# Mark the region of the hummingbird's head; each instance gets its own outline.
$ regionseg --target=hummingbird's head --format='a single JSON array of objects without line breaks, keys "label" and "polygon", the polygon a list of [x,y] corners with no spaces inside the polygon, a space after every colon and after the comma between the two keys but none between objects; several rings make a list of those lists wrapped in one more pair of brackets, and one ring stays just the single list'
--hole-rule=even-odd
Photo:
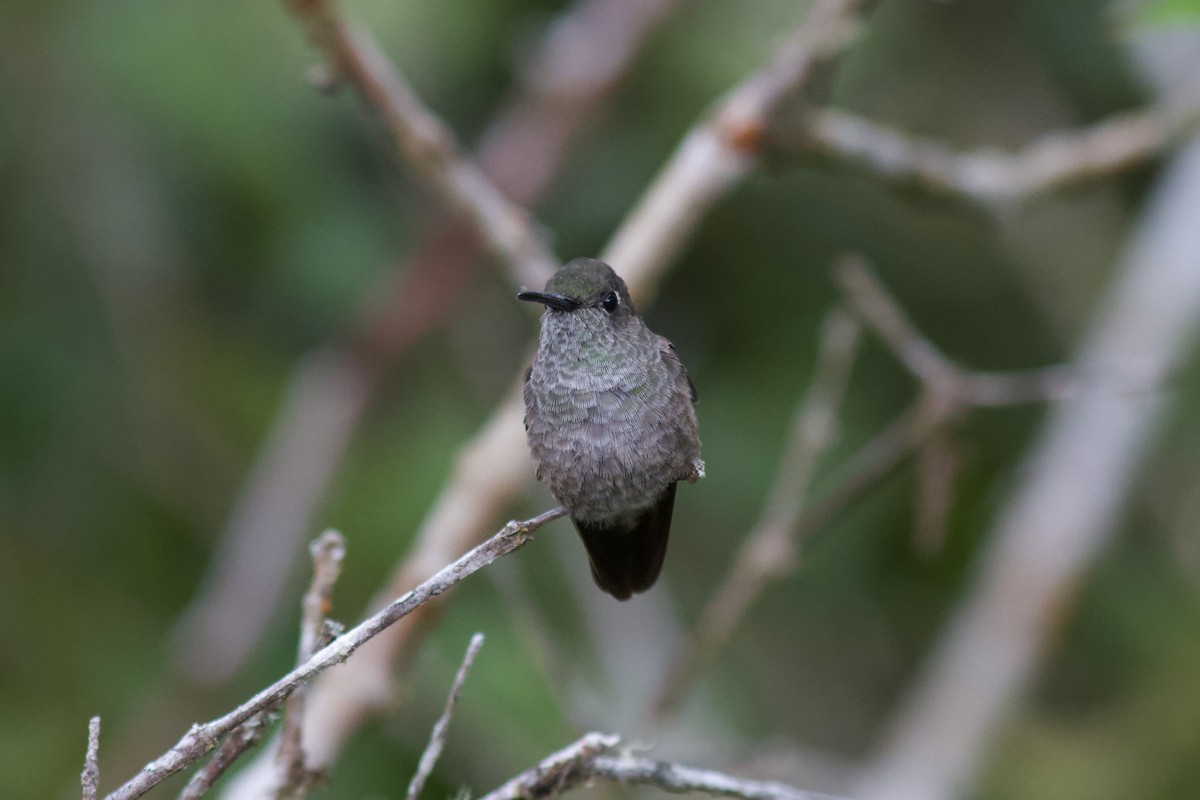
[{"label": "hummingbird's head", "polygon": [[516,296],[521,300],[541,303],[551,310],[564,313],[598,309],[615,320],[624,319],[634,315],[635,311],[626,284],[607,264],[595,259],[578,258],[571,261],[556,272],[548,281],[543,292],[523,291]]}]

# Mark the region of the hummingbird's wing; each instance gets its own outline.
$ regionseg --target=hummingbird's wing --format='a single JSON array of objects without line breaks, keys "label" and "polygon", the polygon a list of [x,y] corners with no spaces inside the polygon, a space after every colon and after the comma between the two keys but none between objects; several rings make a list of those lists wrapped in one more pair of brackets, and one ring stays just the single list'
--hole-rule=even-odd
[{"label": "hummingbird's wing", "polygon": [[630,525],[609,525],[590,523],[572,518],[588,553],[593,579],[599,587],[619,600],[628,600],[632,593],[645,591],[653,585],[661,572],[667,547],[677,483],[671,482],[651,508],[644,512]]},{"label": "hummingbird's wing", "polygon": [[677,383],[682,387],[686,387],[687,395],[693,405],[698,399],[698,392],[685,366],[679,357],[673,344],[665,337],[659,336],[661,353],[664,361],[677,377]]},{"label": "hummingbird's wing", "polygon": [[530,385],[530,379],[532,375],[532,364],[525,371],[522,384],[522,391],[525,408],[525,412],[523,420],[525,430],[528,431],[530,424],[530,417],[534,410],[536,399]]}]

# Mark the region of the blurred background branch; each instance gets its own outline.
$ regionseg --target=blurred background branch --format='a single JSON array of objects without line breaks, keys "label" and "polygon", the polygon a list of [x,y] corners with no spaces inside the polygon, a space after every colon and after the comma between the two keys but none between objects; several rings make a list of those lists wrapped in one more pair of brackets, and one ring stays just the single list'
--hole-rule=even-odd
[{"label": "blurred background branch", "polygon": [[480,800],[519,800],[523,798],[554,796],[598,779],[626,785],[648,786],[669,793],[696,793],[747,800],[837,800],[830,795],[806,792],[780,783],[751,780],[663,761],[655,761],[626,754],[614,756],[609,755],[620,743],[620,737],[592,732],[581,737],[578,741],[548,757],[495,790],[484,795]]},{"label": "blurred background branch", "polygon": [[1126,497],[1151,444],[1165,404],[1161,386],[1178,367],[1200,326],[1200,239],[1193,212],[1200,202],[1200,139],[1172,159],[1150,199],[1088,333],[1081,342],[1076,363],[1083,379],[1072,393],[1057,402],[1021,472],[1021,479],[998,517],[976,580],[899,708],[875,759],[865,766],[857,794],[864,798],[937,800],[959,796],[977,770],[998,725],[1009,714],[1072,609],[1082,577],[1109,542]]},{"label": "blurred background branch", "polygon": [[312,43],[328,60],[335,81],[349,83],[363,100],[379,117],[397,153],[470,219],[483,240],[500,256],[520,285],[539,286],[543,284],[560,264],[535,231],[526,211],[513,204],[488,178],[476,164],[461,154],[454,135],[421,101],[402,74],[385,55],[380,44],[366,28],[346,18],[335,0],[287,0],[288,7],[305,27]]},{"label": "blurred background branch", "polygon": [[916,451],[922,455],[917,531],[928,548],[937,542],[953,497],[954,466],[928,463],[928,459],[946,459],[946,436],[969,409],[1040,402],[1063,396],[1071,386],[1070,371],[1058,368],[1000,373],[980,373],[959,368],[918,330],[861,257],[850,256],[839,261],[834,272],[845,293],[847,304],[867,323],[922,386],[922,395],[916,404],[868,442],[850,460],[842,481],[811,506],[803,501],[819,459],[832,443],[833,419],[845,393],[858,336],[858,327],[841,309],[831,313],[822,332],[812,385],[794,418],[787,451],[768,495],[762,519],[745,539],[729,571],[701,613],[700,619],[664,676],[654,707],[657,719],[676,713],[700,673],[729,638],[764,589],[795,571],[804,541]]},{"label": "blurred background branch", "polygon": [[933,193],[951,193],[985,206],[1030,201],[1034,196],[1109,176],[1144,163],[1185,139],[1200,126],[1200,106],[1166,105],[1118,115],[1083,129],[1046,134],[1013,153],[987,149],[965,152],[933,139],[915,137],[885,125],[831,109],[820,110],[806,120],[807,124],[797,133],[772,132],[771,145],[812,154],[857,167],[882,180],[917,186]]},{"label": "blurred background branch", "polygon": [[729,571],[704,608],[695,627],[663,677],[653,711],[660,718],[675,711],[697,676],[728,638],[755,599],[771,583],[793,570],[799,557],[793,533],[817,466],[837,435],[837,419],[857,351],[860,327],[844,308],[835,308],[824,320],[812,380],[794,416],[787,440],[788,444],[765,502],[762,518],[746,536]]}]

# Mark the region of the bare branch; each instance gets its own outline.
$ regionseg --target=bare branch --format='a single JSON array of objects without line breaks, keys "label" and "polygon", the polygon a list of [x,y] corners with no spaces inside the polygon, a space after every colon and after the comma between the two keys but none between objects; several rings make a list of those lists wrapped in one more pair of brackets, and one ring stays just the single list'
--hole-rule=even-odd
[{"label": "bare branch", "polygon": [[623,756],[613,757],[595,757],[590,764],[590,776],[620,783],[648,786],[672,793],[702,793],[718,797],[732,797],[747,800],[838,800],[831,795],[806,791],[773,781],[761,781],[731,776],[721,772],[685,766],[669,762]]},{"label": "bare branch", "polygon": [[[971,372],[959,375],[963,397],[974,407],[999,407],[1038,403],[1062,399],[1074,392],[1081,382],[1080,370],[1070,365],[1053,365],[1048,367],[1002,372]],[[1140,388],[1133,383],[1127,388],[1134,389]]]},{"label": "bare branch", "polygon": [[655,703],[655,714],[662,717],[673,712],[690,688],[696,676],[724,643],[750,606],[770,583],[791,571],[797,557],[794,530],[816,467],[836,435],[836,420],[856,353],[861,326],[840,307],[828,314],[822,328],[816,364],[809,389],[796,410],[785,450],[769,493],[763,516],[746,538],[731,569],[702,612],[695,629],[665,675]]},{"label": "bare branch", "polygon": [[[320,647],[327,613],[330,607],[334,585],[341,571],[346,549],[345,540],[336,530],[328,530],[310,544],[309,548],[313,564],[313,573],[309,588],[302,601],[302,618],[297,657],[297,667],[306,663]],[[284,708],[284,719],[276,758],[281,779],[276,796],[282,798],[302,795],[314,778],[314,773],[307,768],[302,741],[306,686],[301,684],[287,699]]]},{"label": "bare branch", "polygon": [[903,700],[878,752],[861,775],[858,792],[865,798],[940,800],[961,795],[1003,718],[1013,709],[1059,629],[1083,575],[1108,544],[1166,404],[1163,391],[1128,391],[1129,371],[1149,377],[1152,387],[1168,375],[1192,344],[1200,322],[1200,232],[1194,213],[1200,205],[1200,139],[1194,140],[1172,160],[1149,199],[1114,278],[1079,349],[1078,361],[1088,379],[1055,405],[1020,474],[1022,478],[997,519],[980,573]]},{"label": "bare branch", "polygon": [[938,384],[952,380],[957,368],[931,341],[918,331],[901,306],[871,272],[865,260],[860,257],[850,257],[840,261],[834,273],[853,307],[875,330],[882,340],[894,353],[899,361],[915,376],[927,384]]},{"label": "bare branch", "polygon": [[550,798],[596,778],[618,783],[649,786],[671,793],[688,793],[697,792],[719,797],[733,797],[745,800],[835,800],[832,796],[799,790],[780,783],[739,778],[718,772],[690,767],[668,762],[637,758],[629,755],[607,756],[619,743],[620,737],[590,732],[570,746],[548,757],[478,800],[527,800],[531,798]]},{"label": "bare branch", "polygon": [[968,407],[990,407],[1016,405],[1053,400],[1069,394],[1077,380],[1074,370],[1061,366],[1002,372],[975,371],[964,369],[943,354],[910,320],[899,303],[874,274],[864,258],[854,257],[842,261],[835,273],[852,307],[870,325],[903,365],[918,379],[934,404],[944,406],[943,413],[949,416]]},{"label": "bare branch", "polygon": [[337,77],[351,84],[362,99],[379,116],[397,153],[417,169],[424,179],[470,218],[483,239],[507,262],[520,283],[541,286],[558,265],[558,261],[531,226],[528,212],[510,202],[473,161],[461,154],[451,131],[427,108],[385,54],[372,33],[342,16],[333,0],[286,0],[286,5],[305,26],[312,42],[327,58]]},{"label": "bare branch", "polygon": [[917,484],[914,519],[914,548],[919,554],[928,557],[938,553],[941,549],[946,537],[948,517],[955,497],[955,485],[961,470],[962,460],[956,441],[950,432],[942,428],[935,431],[920,449],[917,461]]},{"label": "bare branch", "polygon": [[584,780],[583,766],[598,756],[611,751],[620,741],[620,736],[589,732],[571,745],[549,756],[530,769],[519,774],[495,790],[483,796],[478,800],[526,800],[530,798],[552,797]]},{"label": "bare branch", "polygon": [[545,524],[566,515],[565,509],[558,507],[524,521],[511,521],[493,536],[435,574],[320,650],[303,665],[279,679],[230,712],[207,723],[195,725],[178,743],[163,755],[146,765],[138,775],[107,796],[106,800],[130,800],[139,796],[169,776],[193,763],[214,747],[219,740],[253,715],[283,700],[299,686],[330,667],[346,661],[355,651],[382,631],[496,559],[515,551],[528,541],[530,533]]},{"label": "bare branch", "polygon": [[845,477],[801,514],[792,533],[798,548],[812,535],[823,527],[843,509],[849,506],[896,469],[945,422],[945,407],[932,405],[924,399],[920,399],[900,413],[886,426],[857,450],[840,470]]},{"label": "bare branch", "polygon": [[965,371],[944,355],[914,324],[861,257],[850,257],[840,261],[834,272],[846,293],[848,302],[922,385],[920,399],[850,457],[841,482],[806,509],[802,499],[816,462],[828,441],[813,436],[808,427],[826,425],[844,389],[850,355],[842,351],[831,333],[836,323],[828,320],[812,388],[793,424],[792,449],[779,469],[763,518],[747,538],[729,574],[702,613],[699,621],[665,676],[653,706],[659,719],[677,711],[702,669],[727,640],[758,596],[773,582],[793,571],[802,542],[916,452],[922,452],[922,493],[918,505],[918,530],[924,532],[920,542],[927,545],[951,508],[954,467],[942,442],[949,435],[946,428],[970,408],[1046,401],[1067,394],[1074,381],[1064,368],[995,373]]},{"label": "bare branch", "polygon": [[101,720],[99,716],[94,716],[89,721],[87,750],[86,751],[84,768],[81,775],[82,800],[96,800],[98,795],[100,778],[98,760],[98,752]]},{"label": "bare branch", "polygon": [[433,726],[430,739],[419,760],[418,767],[408,787],[406,796],[407,800],[417,800],[429,776],[432,772],[444,748],[449,721],[467,675],[479,650],[485,641],[482,633],[477,632],[473,636],[469,644],[463,660],[455,676],[442,713]]},{"label": "bare branch", "polygon": [[1084,129],[1051,133],[1012,153],[993,150],[959,151],[940,141],[913,137],[901,131],[828,108],[810,115],[799,132],[781,135],[780,141],[863,168],[884,179],[918,186],[934,192],[956,194],[983,205],[1014,202],[1115,173],[1149,160],[1186,138],[1200,123],[1200,107],[1153,107],[1113,117]]},{"label": "bare branch", "polygon": [[225,740],[205,765],[195,772],[179,795],[177,800],[197,800],[209,791],[215,783],[241,755],[261,741],[268,711],[263,711],[255,714],[235,729]]},{"label": "bare branch", "polygon": [[781,107],[803,95],[813,74],[834,62],[850,42],[860,15],[872,4],[869,0],[816,0],[796,33],[778,51],[770,64],[731,91],[703,123],[692,129],[606,246],[600,258],[614,266],[632,286],[641,286],[640,296],[650,293],[662,267],[673,260],[712,205],[742,181],[757,166],[762,136]]}]

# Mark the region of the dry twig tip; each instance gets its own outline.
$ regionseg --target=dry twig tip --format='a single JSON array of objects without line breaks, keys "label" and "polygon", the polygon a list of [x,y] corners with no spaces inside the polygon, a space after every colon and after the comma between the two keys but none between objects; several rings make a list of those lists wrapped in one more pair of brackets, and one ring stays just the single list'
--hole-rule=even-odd
[{"label": "dry twig tip", "polygon": [[484,642],[484,635],[478,632],[473,635],[460,666],[455,676],[442,713],[433,727],[429,741],[419,760],[418,767],[408,787],[406,798],[410,800],[417,800],[428,777],[432,772],[445,745],[448,726],[455,705],[468,673],[479,650]]},{"label": "dry twig tip", "polygon": [[97,800],[100,779],[98,761],[98,755],[100,728],[101,721],[99,716],[94,716],[89,720],[88,741],[85,759],[85,765],[81,774],[82,796],[83,800]]}]

